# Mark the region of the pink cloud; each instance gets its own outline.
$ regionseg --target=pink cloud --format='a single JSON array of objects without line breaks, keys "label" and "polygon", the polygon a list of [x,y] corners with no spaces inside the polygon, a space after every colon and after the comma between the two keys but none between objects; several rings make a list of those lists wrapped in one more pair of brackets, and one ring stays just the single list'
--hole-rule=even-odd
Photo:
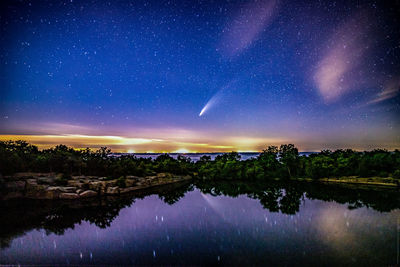
[{"label": "pink cloud", "polygon": [[369,49],[370,39],[370,31],[368,25],[368,16],[364,13],[360,13],[359,15],[341,25],[337,31],[330,37],[327,45],[322,57],[318,63],[314,76],[314,82],[323,100],[328,103],[335,101],[348,92],[353,90],[360,89],[363,84],[366,83],[365,75],[366,71],[363,62],[365,59],[366,53]]}]

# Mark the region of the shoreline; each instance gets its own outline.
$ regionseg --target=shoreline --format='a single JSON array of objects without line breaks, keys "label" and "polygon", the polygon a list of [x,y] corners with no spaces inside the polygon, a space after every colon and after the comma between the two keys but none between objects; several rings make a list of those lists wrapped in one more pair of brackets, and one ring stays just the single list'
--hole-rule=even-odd
[{"label": "shoreline", "polygon": [[[117,179],[111,179],[106,177],[92,176],[72,176],[68,178],[63,178],[62,174],[48,173],[18,173],[14,175],[1,177],[0,200],[19,199],[45,199],[52,200],[56,199],[67,200],[83,199],[95,197],[108,196],[116,196],[128,193],[160,186],[186,181],[197,180],[190,175],[175,175],[168,173],[159,173],[156,175],[143,177],[131,176],[121,177]],[[284,181],[302,182],[326,184],[338,184],[351,186],[357,188],[380,188],[395,189],[400,187],[399,182],[393,178],[369,177],[371,178],[359,177],[361,178],[353,177],[329,178],[322,178],[318,179],[306,178],[292,178],[288,180],[276,178],[269,181]],[[267,179],[262,182],[268,182]]]},{"label": "shoreline", "polygon": [[307,178],[293,178],[289,180],[293,181],[310,182],[314,182],[326,184],[341,184],[356,185],[374,187],[379,187],[396,188],[400,187],[400,182],[393,178],[372,177],[366,178],[368,177],[342,177],[340,178],[321,178],[317,179]]},{"label": "shoreline", "polygon": [[127,193],[151,188],[190,180],[193,178],[187,175],[185,176],[174,175],[167,173],[159,173],[154,176],[139,177],[137,176],[127,176],[122,179],[111,179],[106,177],[88,176],[72,176],[68,179],[63,179],[60,174],[50,173],[19,173],[12,176],[6,176],[2,178],[3,185],[0,189],[0,200],[17,199],[45,199],[52,200],[56,199],[67,200],[84,199],[93,197],[108,196],[114,196]]}]

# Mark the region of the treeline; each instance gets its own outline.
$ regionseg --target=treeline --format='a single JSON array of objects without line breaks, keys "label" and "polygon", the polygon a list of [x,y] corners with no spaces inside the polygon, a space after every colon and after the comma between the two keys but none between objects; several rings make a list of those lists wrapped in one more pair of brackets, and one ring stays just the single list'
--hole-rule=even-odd
[{"label": "treeline", "polygon": [[392,152],[381,149],[363,152],[359,152],[349,149],[332,151],[326,150],[306,156],[300,156],[296,147],[291,144],[284,144],[279,147],[271,146],[261,152],[258,157],[245,160],[241,160],[240,154],[233,152],[220,155],[213,160],[207,155],[201,157],[199,161],[193,162],[190,158],[180,155],[175,159],[167,154],[162,154],[154,160],[150,158],[138,158],[133,155],[127,155],[115,156],[111,155],[111,150],[104,147],[94,152],[89,149],[77,150],[62,144],[50,149],[39,150],[37,146],[32,145],[24,141],[0,141],[0,174],[9,175],[18,172],[53,172],[62,173],[67,176],[80,175],[106,176],[112,178],[117,178],[128,175],[147,176],[162,172],[166,172],[179,175],[190,175],[203,179],[213,180],[218,179],[249,180],[279,178],[289,178],[304,177],[317,179],[321,178],[350,176],[369,177],[374,176],[400,178],[400,150]]}]

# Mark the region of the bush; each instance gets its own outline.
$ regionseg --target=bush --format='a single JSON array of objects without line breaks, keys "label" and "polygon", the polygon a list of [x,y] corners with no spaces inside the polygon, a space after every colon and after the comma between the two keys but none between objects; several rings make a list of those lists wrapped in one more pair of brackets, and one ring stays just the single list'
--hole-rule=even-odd
[{"label": "bush", "polygon": [[378,174],[379,177],[388,177],[388,173],[385,171],[380,171]]},{"label": "bush", "polygon": [[396,170],[393,174],[393,178],[398,179],[400,179],[400,169]]}]

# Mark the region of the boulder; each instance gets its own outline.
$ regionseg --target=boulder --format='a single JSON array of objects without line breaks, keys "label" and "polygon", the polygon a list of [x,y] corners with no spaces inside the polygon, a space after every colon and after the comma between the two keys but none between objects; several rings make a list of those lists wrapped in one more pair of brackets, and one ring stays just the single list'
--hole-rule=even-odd
[{"label": "boulder", "polygon": [[67,187],[58,187],[61,189],[59,190],[65,193],[73,193],[75,192],[77,188],[76,187],[72,187],[71,186]]},{"label": "boulder", "polygon": [[55,187],[51,186],[47,188],[46,189],[44,194],[43,192],[42,198],[47,199],[55,199],[59,198],[59,196],[62,192],[63,191],[59,190],[59,187]]},{"label": "boulder", "polygon": [[45,190],[49,187],[46,185],[38,185],[36,179],[28,179],[26,182],[25,193],[26,198],[41,199],[51,198],[52,197],[48,195],[49,193]]},{"label": "boulder", "polygon": [[79,180],[68,180],[68,186],[75,187],[80,187],[82,186],[82,182]]},{"label": "boulder", "polygon": [[125,177],[127,178],[126,179],[138,180],[142,179],[140,177],[136,176],[129,175]]},{"label": "boulder", "polygon": [[74,193],[76,191],[76,187],[71,187],[55,186],[51,186],[46,190],[51,190],[58,191],[62,193]]},{"label": "boulder", "polygon": [[53,184],[55,180],[55,177],[38,177],[37,179],[37,183],[40,184]]},{"label": "boulder", "polygon": [[119,187],[108,187],[106,190],[106,194],[111,194],[109,195],[118,194],[120,193],[120,191]]},{"label": "boulder", "polygon": [[15,178],[23,179],[24,178],[30,178],[34,176],[35,175],[37,174],[26,172],[19,172],[21,173],[16,173],[12,175]]},{"label": "boulder", "polygon": [[128,177],[125,181],[126,187],[131,187],[135,185],[136,185],[137,181],[136,179],[128,179]]},{"label": "boulder", "polygon": [[98,195],[97,192],[90,190],[86,190],[88,191],[85,191],[79,194],[79,197],[93,197]]},{"label": "boulder", "polygon": [[104,191],[106,187],[106,183],[103,181],[93,181],[92,183],[92,181],[88,183],[88,189],[91,190],[98,192],[102,192]]},{"label": "boulder", "polygon": [[61,193],[59,196],[60,199],[78,199],[79,197],[79,195],[75,193]]}]

